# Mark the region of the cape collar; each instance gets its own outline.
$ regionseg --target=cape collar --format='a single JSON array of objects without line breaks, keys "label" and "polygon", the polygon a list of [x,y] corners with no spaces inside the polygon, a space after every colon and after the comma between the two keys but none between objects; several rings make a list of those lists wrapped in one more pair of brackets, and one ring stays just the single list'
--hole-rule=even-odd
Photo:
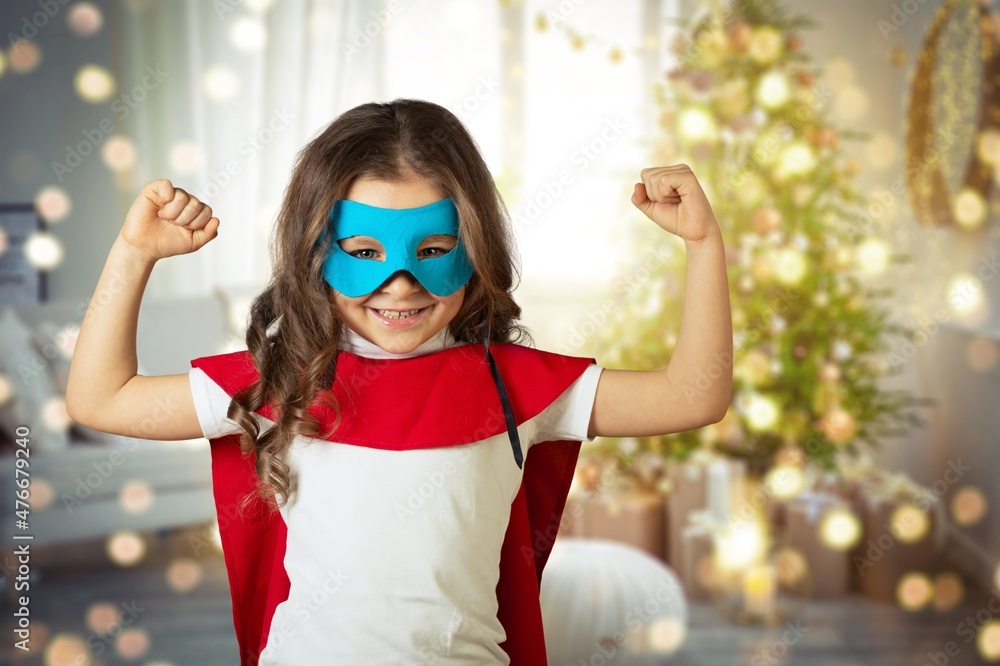
[{"label": "cape collar", "polygon": [[380,359],[399,359],[420,356],[466,343],[457,341],[447,325],[430,338],[411,351],[403,353],[395,353],[389,352],[363,337],[344,323],[343,331],[339,347],[340,349],[362,357]]}]

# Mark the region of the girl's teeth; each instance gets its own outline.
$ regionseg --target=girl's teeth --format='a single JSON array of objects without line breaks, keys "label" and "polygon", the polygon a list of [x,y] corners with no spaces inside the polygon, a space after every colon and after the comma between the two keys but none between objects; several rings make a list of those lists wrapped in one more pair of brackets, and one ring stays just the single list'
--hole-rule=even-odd
[{"label": "girl's teeth", "polygon": [[421,308],[401,313],[397,312],[388,310],[377,310],[381,315],[387,318],[392,319],[399,319],[408,317],[420,312]]}]

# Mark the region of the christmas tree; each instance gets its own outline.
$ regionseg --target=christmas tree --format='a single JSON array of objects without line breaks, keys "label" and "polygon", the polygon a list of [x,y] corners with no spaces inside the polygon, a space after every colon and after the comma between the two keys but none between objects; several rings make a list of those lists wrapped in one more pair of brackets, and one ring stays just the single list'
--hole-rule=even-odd
[{"label": "christmas tree", "polygon": [[[893,356],[894,334],[908,338],[915,331],[892,322],[885,304],[892,288],[873,286],[872,276],[911,257],[892,253],[863,209],[864,198],[851,183],[860,166],[844,152],[844,141],[865,139],[866,134],[838,129],[828,120],[820,71],[801,50],[800,30],[813,24],[805,17],[792,15],[773,0],[742,0],[728,8],[713,7],[688,20],[671,47],[677,62],[655,88],[663,135],[657,139],[648,165],[689,164],[707,193],[725,237],[734,318],[733,403],[722,422],[692,431],[624,440],[601,437],[584,454],[618,458],[627,469],[638,456],[683,459],[699,447],[746,459],[752,471],[762,472],[787,454],[834,471],[839,452],[858,453],[861,442],[875,447],[883,437],[901,435],[924,420],[913,408],[931,401],[880,387],[882,377],[900,372],[903,360]],[[607,366],[650,371],[669,365],[683,304],[684,246],[647,225],[637,231],[635,256],[640,258],[614,290],[617,306],[587,349]]]}]

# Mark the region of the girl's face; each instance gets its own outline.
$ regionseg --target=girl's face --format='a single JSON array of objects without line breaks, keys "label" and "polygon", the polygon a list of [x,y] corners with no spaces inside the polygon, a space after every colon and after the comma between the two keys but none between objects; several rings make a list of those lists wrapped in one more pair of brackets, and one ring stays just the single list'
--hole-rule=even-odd
[{"label": "girl's face", "polygon": [[[397,272],[370,294],[352,298],[334,290],[335,302],[346,325],[370,342],[391,353],[407,353],[437,334],[456,316],[463,302],[465,285],[448,296],[439,297],[426,290],[409,272]],[[406,180],[392,181],[360,178],[354,181],[345,198],[372,206],[387,208],[410,208],[428,205],[446,197],[425,180],[415,176]],[[384,248],[376,239],[365,236],[352,236],[338,242],[343,250],[358,257],[375,261],[384,261]],[[458,239],[450,235],[437,235],[426,238],[417,249],[419,257],[431,257],[445,253],[455,246]],[[422,311],[408,317],[391,319],[378,312],[388,310],[403,313],[418,309]]]}]

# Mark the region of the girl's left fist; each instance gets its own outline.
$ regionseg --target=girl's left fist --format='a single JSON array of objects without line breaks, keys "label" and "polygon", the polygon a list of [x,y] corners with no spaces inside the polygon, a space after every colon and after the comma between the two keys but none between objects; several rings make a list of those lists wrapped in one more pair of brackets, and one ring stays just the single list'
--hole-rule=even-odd
[{"label": "girl's left fist", "polygon": [[665,230],[678,236],[687,242],[700,242],[721,231],[706,196],[691,169],[685,163],[671,166],[645,168],[640,171],[641,182],[635,184],[631,202],[654,222]]}]

